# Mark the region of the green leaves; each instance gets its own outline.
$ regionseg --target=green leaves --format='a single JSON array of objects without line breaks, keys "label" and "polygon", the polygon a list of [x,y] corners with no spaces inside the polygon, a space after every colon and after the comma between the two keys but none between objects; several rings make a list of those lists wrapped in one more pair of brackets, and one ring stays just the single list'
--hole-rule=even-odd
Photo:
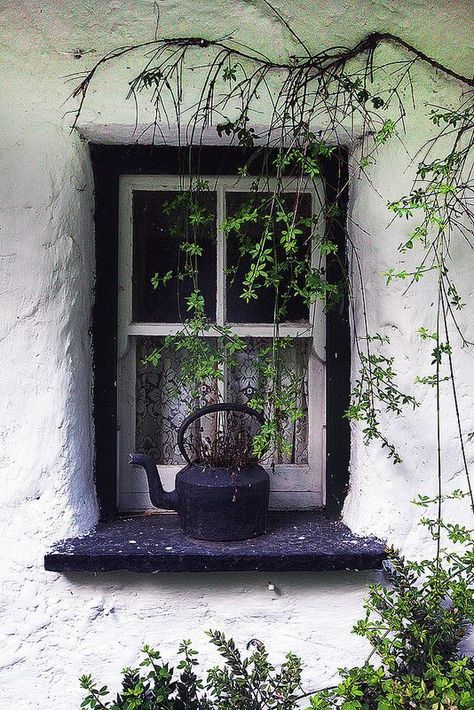
[{"label": "green leaves", "polygon": [[230,62],[228,66],[224,68],[223,73],[223,80],[229,82],[235,81],[236,80],[237,70],[237,65],[235,64],[231,65]]},{"label": "green leaves", "polygon": [[195,290],[185,299],[187,311],[194,311],[196,316],[203,316],[204,312],[205,301],[202,295],[199,290]]},{"label": "green leaves", "polygon": [[408,271],[404,269],[397,271],[393,268],[389,269],[382,274],[386,279],[386,284],[389,285],[392,281],[397,280],[402,281],[410,279],[415,282],[419,282],[425,274],[435,269],[437,267],[431,267],[421,264],[416,267],[414,271]]},{"label": "green leaves", "polygon": [[81,687],[88,693],[80,707],[92,710],[230,710],[291,710],[296,707],[297,695],[301,693],[300,685],[302,668],[300,659],[293,654],[288,653],[278,672],[269,662],[267,651],[262,643],[254,638],[249,643],[250,654],[244,658],[232,639],[227,639],[223,633],[218,631],[208,631],[211,643],[216,646],[224,662],[222,666],[217,666],[209,670],[205,680],[198,676],[199,665],[196,651],[192,649],[190,640],[184,640],[177,651],[180,658],[175,669],[162,662],[160,653],[146,645],[143,649],[144,658],[137,669],[124,669],[121,690],[113,703],[104,698],[109,694],[105,686],[99,690],[88,674],[80,679]]},{"label": "green leaves", "polygon": [[184,242],[180,244],[180,249],[186,253],[192,256],[203,256],[203,248],[199,244],[191,242]]},{"label": "green leaves", "polygon": [[285,227],[281,230],[279,240],[286,255],[294,255],[297,251],[297,245],[299,237],[304,234],[303,229],[296,227],[297,221],[295,213],[291,211],[286,211],[279,209],[276,213],[276,223],[283,223]]},{"label": "green leaves", "polygon": [[[181,364],[179,370],[176,374],[176,382],[180,389],[176,394],[184,399],[189,398],[189,407],[195,407],[195,401],[205,389],[223,379],[224,368],[233,366],[236,354],[246,349],[247,345],[242,338],[234,334],[229,327],[210,324],[205,314],[205,302],[201,293],[196,289],[186,300],[186,306],[190,316],[184,322],[180,331],[176,334],[165,337],[159,347],[153,347],[144,359],[142,364],[149,364],[155,367],[159,366],[164,353],[183,352],[187,355],[180,359]],[[212,327],[215,332],[215,338],[206,337]]]},{"label": "green leaves", "polygon": [[166,286],[166,285],[173,277],[173,271],[167,271],[162,277],[157,273],[154,274],[151,279],[151,283],[154,289],[158,289],[162,286]]},{"label": "green leaves", "polygon": [[[409,562],[396,552],[390,553],[389,586],[371,585],[365,605],[366,616],[355,625],[354,631],[369,641],[378,657],[375,666],[367,662],[360,666],[340,671],[342,679],[335,688],[318,692],[311,700],[310,710],[333,710],[337,708],[360,708],[364,710],[399,710],[403,708],[415,708],[419,710],[472,710],[474,694],[474,664],[469,657],[459,657],[458,644],[465,634],[466,625],[474,620],[474,598],[472,586],[472,573],[474,557],[474,542],[471,531],[462,526],[429,519],[426,523],[436,539],[440,526],[447,532],[452,543],[462,548],[456,552],[444,551],[441,560],[431,559],[420,562]],[[419,495],[415,503],[424,507],[437,504],[437,497]],[[453,491],[452,498],[465,495],[460,491]]]},{"label": "green leaves", "polygon": [[284,351],[294,346],[292,339],[279,337],[273,340],[271,345],[258,348],[255,360],[255,366],[259,385],[249,403],[255,410],[265,412],[265,422],[253,438],[253,452],[257,459],[278,460],[284,457],[292,457],[293,449],[289,434],[294,428],[297,422],[301,422],[307,415],[301,405],[302,395],[306,390],[306,371],[300,367],[295,367],[290,358],[285,360]]},{"label": "green leaves", "polygon": [[[474,693],[474,665],[471,658],[459,655],[459,642],[463,639],[467,625],[474,622],[474,597],[473,593],[474,545],[473,531],[455,523],[426,519],[425,523],[436,539],[440,529],[445,531],[455,549],[443,550],[440,558],[414,562],[408,561],[395,551],[391,552],[386,570],[390,584],[371,584],[364,606],[365,616],[354,626],[354,632],[368,640],[378,658],[374,664],[368,660],[359,666],[339,669],[340,679],[337,686],[316,692],[309,700],[308,710],[410,710],[472,710]],[[240,651],[233,640],[220,631],[208,631],[211,642],[217,649],[224,663],[208,670],[205,679],[199,675],[198,657],[189,640],[182,641],[178,650],[179,659],[175,669],[163,661],[160,652],[148,646],[143,647],[143,659],[137,669],[124,668],[121,689],[114,701],[110,701],[107,686],[98,686],[88,674],[79,678],[86,695],[80,706],[86,710],[235,710],[296,710],[305,695],[301,687],[301,660],[289,652],[278,670],[270,663],[264,643],[254,638],[247,645],[247,656]],[[419,494],[415,502],[422,507],[437,506],[438,498]],[[462,498],[466,493],[454,489],[448,498]]]},{"label": "green leaves", "polygon": [[[308,309],[318,300],[328,309],[340,301],[346,284],[341,280],[336,283],[328,282],[323,258],[337,256],[338,247],[327,234],[319,235],[321,215],[313,215],[308,209],[307,188],[301,194],[298,187],[289,199],[281,184],[276,190],[260,190],[256,180],[247,199],[234,210],[228,210],[221,228],[227,240],[236,240],[237,246],[236,263],[230,264],[226,271],[228,285],[240,281],[240,298],[250,305],[262,297],[275,300],[274,317],[275,327],[284,320],[288,311],[288,302],[301,303]],[[174,279],[178,293],[182,283],[186,283],[185,314],[182,328],[177,334],[165,338],[163,344],[150,350],[143,362],[159,367],[165,351],[185,352],[177,383],[192,401],[224,378],[224,372],[246,346],[245,342],[220,326],[208,323],[203,295],[200,288],[200,271],[205,252],[202,239],[203,229],[212,230],[215,217],[202,204],[201,192],[209,190],[209,181],[193,177],[191,188],[179,192],[165,204],[164,211],[170,219],[169,232],[177,239],[181,256],[175,271],[154,274],[150,282],[154,289],[165,287]],[[254,452],[261,456],[277,450],[281,456],[291,457],[292,446],[285,438],[288,424],[294,424],[305,416],[299,404],[302,385],[301,373],[291,372],[279,359],[283,347],[278,336],[273,338],[272,362],[263,356],[257,365],[268,388],[256,398],[254,405],[263,409],[268,423],[254,443]],[[280,149],[274,162],[278,169],[296,168],[309,180],[319,178],[322,162],[333,154],[337,146],[329,146],[311,131],[302,128],[301,137],[305,142],[304,148]],[[253,141],[248,117],[242,114],[236,121],[222,122],[217,129],[220,135],[234,136],[244,144]],[[340,210],[330,203],[324,213],[327,223],[340,217]],[[216,333],[216,338],[208,338],[211,327]],[[233,72],[225,73],[228,80],[232,80]],[[248,167],[246,162],[241,172],[246,173]],[[238,265],[245,262],[245,271]]]},{"label": "green leaves", "polygon": [[99,689],[96,684],[92,679],[91,675],[84,675],[80,677],[80,684],[81,688],[87,691],[87,695],[82,702],[80,707],[85,709],[94,710],[102,710],[111,706],[103,700],[109,694],[108,691],[107,686],[103,686]]},{"label": "green leaves", "polygon": [[227,639],[221,631],[208,631],[211,641],[217,648],[225,663],[223,667],[212,668],[208,673],[207,685],[212,702],[212,708],[216,710],[274,710],[290,710],[296,707],[296,699],[300,688],[302,667],[300,659],[291,653],[288,654],[278,673],[268,659],[268,654],[263,643],[257,639],[252,639],[247,646],[252,651],[246,658],[242,656],[232,639]]},{"label": "green leaves", "polygon": [[449,282],[447,293],[447,298],[450,304],[457,310],[461,310],[467,305],[463,301],[457,290],[456,286],[451,282]]},{"label": "green leaves", "polygon": [[427,246],[427,242],[428,230],[425,226],[417,226],[411,234],[408,240],[403,243],[399,245],[398,249],[401,253],[405,253],[409,250],[413,249],[416,242],[420,242],[424,248]]},{"label": "green leaves", "polygon": [[240,233],[243,226],[248,223],[256,223],[259,217],[259,208],[253,206],[252,202],[248,202],[242,206],[239,210],[225,220],[221,226],[224,233],[229,234],[232,232]]},{"label": "green leaves", "polygon": [[421,328],[418,328],[417,332],[420,336],[422,340],[432,339],[433,340],[437,340],[437,333],[433,333],[428,331],[429,330],[424,327],[419,327]]},{"label": "green leaves", "polygon": [[[380,429],[379,416],[382,410],[397,416],[401,415],[405,407],[417,408],[418,404],[414,397],[401,391],[396,384],[396,374],[393,368],[394,358],[386,356],[381,350],[381,346],[390,342],[388,337],[377,333],[367,337],[367,347],[365,352],[359,350],[360,366],[359,375],[352,390],[350,404],[345,413],[346,418],[364,423],[363,432],[365,444],[369,444],[373,440],[379,440],[382,446],[387,449],[389,458],[395,463],[401,463],[401,459],[394,445],[385,436]],[[375,352],[371,347],[375,343],[379,347]]]},{"label": "green leaves", "polygon": [[[245,203],[236,211],[228,216],[222,227],[225,234],[238,240],[241,257],[250,257],[251,262],[242,280],[242,290],[240,296],[247,304],[269,293],[263,289],[272,289],[282,303],[290,297],[301,299],[307,307],[317,300],[321,300],[328,305],[337,302],[344,287],[341,283],[334,284],[327,283],[324,268],[311,266],[311,251],[319,248],[321,257],[337,253],[337,245],[326,236],[322,237],[315,233],[318,222],[318,216],[301,216],[296,209],[288,209],[283,200],[284,194],[273,193],[268,197],[257,195]],[[257,241],[250,239],[247,231],[250,225],[254,231],[257,224],[261,229]],[[292,152],[288,153],[280,152],[277,162],[291,161],[294,157]]]},{"label": "green leaves", "polygon": [[294,284],[295,291],[303,300],[305,304],[309,306],[318,301],[324,303],[327,310],[333,306],[341,300],[343,291],[343,285],[339,283],[331,283],[327,281],[325,269],[314,267],[307,271],[304,277],[304,284],[300,286],[298,282]]},{"label": "green leaves", "polygon": [[395,132],[396,127],[395,122],[391,119],[387,119],[383,124],[376,134],[375,139],[376,145],[382,145],[386,144],[389,139]]},{"label": "green leaves", "polygon": [[439,109],[432,109],[429,116],[430,120],[437,126],[441,126],[443,124],[456,128],[459,123],[468,122],[472,120],[473,110],[471,106],[463,110],[457,110],[453,109],[447,110]]},{"label": "green leaves", "polygon": [[335,145],[329,145],[317,139],[316,135],[309,130],[304,133],[305,144],[304,148],[280,148],[276,157],[274,158],[273,163],[276,167],[284,171],[294,167],[298,167],[304,175],[308,176],[312,181],[321,175],[321,159],[330,157],[336,149]]},{"label": "green leaves", "polygon": [[442,359],[443,355],[447,354],[451,354],[452,352],[451,346],[447,343],[440,343],[432,350],[432,357],[433,359],[431,364],[440,364]]},{"label": "green leaves", "polygon": [[[338,707],[342,710],[401,710],[405,708],[415,710],[472,710],[473,706],[472,700],[474,691],[474,672],[470,666],[468,658],[457,661],[452,661],[443,673],[436,664],[429,667],[424,675],[409,673],[397,678],[385,675],[383,669],[377,669],[368,665],[343,671],[343,680],[333,692],[322,691],[312,698],[309,710],[334,710]],[[354,694],[359,697],[351,699]]]},{"label": "green leaves", "polygon": [[[242,147],[249,148],[254,147],[255,142],[259,140],[254,128],[248,128],[249,119],[246,112],[243,112],[236,121],[228,120],[216,126],[216,130],[220,138],[224,135],[236,138],[238,143]],[[228,74],[229,80],[233,77]]]}]

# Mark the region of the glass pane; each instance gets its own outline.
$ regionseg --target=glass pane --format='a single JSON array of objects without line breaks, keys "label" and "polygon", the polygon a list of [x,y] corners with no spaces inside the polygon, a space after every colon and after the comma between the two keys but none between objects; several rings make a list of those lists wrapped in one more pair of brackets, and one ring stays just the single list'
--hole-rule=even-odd
[{"label": "glass pane", "polygon": [[[266,224],[260,216],[269,211],[270,193],[261,193],[227,192],[226,197],[226,219],[238,215],[244,206],[260,208],[257,221],[245,221],[239,230],[228,231],[226,244],[227,254],[227,311],[226,320],[231,323],[270,323],[274,321],[275,291],[271,285],[257,289],[258,298],[246,303],[241,297],[243,286],[243,280],[249,269],[252,262],[247,252],[260,242]],[[297,225],[303,231],[298,237],[298,245],[294,256],[287,256],[280,242],[281,232],[285,227],[281,221],[276,221],[276,212],[284,207],[285,211],[295,213],[297,220],[311,217],[311,194],[286,193],[280,196],[281,206],[274,209],[275,218],[270,226],[270,231],[275,235],[265,246],[276,250],[280,281],[280,288],[278,306],[282,310],[279,322],[289,322],[308,321],[309,312],[301,297],[290,294],[289,287],[295,276],[294,268],[296,261],[311,260],[310,227]]]},{"label": "glass pane", "polygon": [[[308,361],[310,349],[310,339],[295,338],[285,342],[285,346],[280,354],[283,365],[279,374],[277,385],[277,391],[289,393],[303,413],[303,417],[295,423],[288,421],[283,424],[283,433],[285,441],[291,445],[291,453],[287,454],[280,451],[273,452],[267,463],[283,463],[308,464]],[[234,364],[228,369],[227,400],[233,402],[247,403],[254,397],[265,400],[269,390],[269,384],[263,373],[271,348],[272,340],[268,338],[246,338],[247,348],[235,354]]]},{"label": "glass pane", "polygon": [[[189,193],[173,191],[139,191],[133,191],[133,321],[138,322],[180,322],[186,318],[186,298],[197,286],[204,297],[206,314],[211,321],[215,321],[216,307],[216,192],[201,191],[193,193],[192,204],[186,199]],[[183,244],[198,244],[203,254],[192,256],[183,249]],[[151,279],[163,279],[167,274],[172,276],[169,280],[161,281],[155,289]],[[201,214],[201,222],[194,217]],[[197,263],[198,274],[194,271]]]},{"label": "glass pane", "polygon": [[[199,388],[199,396],[195,398],[180,385],[179,373],[187,355],[186,351],[162,351],[162,356],[157,366],[143,363],[144,359],[155,349],[163,345],[163,338],[142,337],[137,339],[136,360],[136,451],[150,455],[157,464],[168,465],[185,463],[177,447],[177,429],[186,417],[197,408],[218,401],[217,380]],[[214,339],[206,339],[214,347]]]}]

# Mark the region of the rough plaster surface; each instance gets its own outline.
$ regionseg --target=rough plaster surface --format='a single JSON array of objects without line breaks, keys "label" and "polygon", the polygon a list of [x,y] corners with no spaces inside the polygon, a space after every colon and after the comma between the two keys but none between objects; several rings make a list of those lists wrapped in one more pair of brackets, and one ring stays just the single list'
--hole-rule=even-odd
[{"label": "rough plaster surface", "polygon": [[[254,636],[267,642],[276,661],[290,648],[304,657],[306,680],[315,687],[331,679],[338,666],[364,658],[365,644],[349,633],[359,614],[370,573],[304,574],[246,574],[135,576],[131,574],[61,576],[42,571],[43,552],[57,539],[89,529],[98,517],[92,482],[93,433],[91,423],[91,352],[88,332],[93,291],[93,186],[86,142],[68,130],[65,76],[88,67],[94,58],[117,46],[150,38],[154,30],[153,0],[7,2],[2,5],[1,48],[2,90],[0,137],[2,168],[0,180],[0,360],[3,364],[0,386],[1,535],[0,608],[3,615],[0,634],[1,710],[15,706],[20,692],[22,708],[73,710],[79,706],[78,674],[89,670],[114,684],[122,666],[134,663],[142,641],[155,644],[171,655],[181,637],[192,637],[207,663],[215,658],[202,635],[205,628],[220,627],[242,644]],[[406,226],[396,223],[387,229],[386,201],[410,188],[406,149],[413,154],[422,136],[423,99],[437,103],[456,101],[461,87],[419,66],[416,78],[423,97],[406,119],[415,135],[388,149],[370,175],[381,196],[355,177],[351,185],[350,232],[361,254],[372,328],[389,332],[404,386],[411,388],[414,376],[427,370],[430,357],[415,335],[416,327],[433,325],[434,312],[425,291],[414,290],[407,296],[394,286],[388,299],[381,272],[393,263]],[[433,395],[420,390],[421,410],[388,425],[402,452],[405,463],[395,468],[377,447],[364,448],[359,431],[354,427],[351,466],[351,487],[344,518],[357,532],[378,534],[414,553],[424,544],[410,500],[418,492],[430,492],[434,485]],[[469,1],[434,4],[426,0],[390,4],[379,0],[298,0],[290,5],[274,0],[314,52],[335,44],[353,44],[369,31],[392,31],[459,71],[468,73],[472,27]],[[236,37],[278,57],[297,51],[290,38],[260,1],[160,1],[160,34],[221,36],[235,29]],[[84,118],[84,133],[113,143],[132,133],[133,109],[122,102],[126,87],[110,73],[104,72]],[[465,350],[456,357],[464,433],[474,431],[472,355]],[[443,423],[447,485],[462,486],[453,418],[447,415]],[[472,270],[462,245],[453,247],[457,279],[466,301],[472,294]],[[93,52],[77,60],[72,55],[76,48]],[[471,341],[473,324],[465,323]],[[368,241],[363,228],[376,236]],[[464,516],[461,504],[454,512]]]}]

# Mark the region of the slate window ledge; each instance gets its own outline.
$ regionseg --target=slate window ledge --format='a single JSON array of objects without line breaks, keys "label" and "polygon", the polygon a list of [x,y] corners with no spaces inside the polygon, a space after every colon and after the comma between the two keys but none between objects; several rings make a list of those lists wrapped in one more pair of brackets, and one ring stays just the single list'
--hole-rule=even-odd
[{"label": "slate window ledge", "polygon": [[270,530],[266,535],[246,541],[221,543],[192,540],[180,532],[176,515],[153,515],[126,517],[99,524],[93,531],[82,537],[68,539],[58,543],[45,557],[45,570],[58,572],[105,572],[123,570],[146,573],[167,572],[267,571],[294,571],[366,570],[380,568],[385,555],[385,546],[380,540],[356,536],[341,522],[329,519],[319,512],[276,512],[271,514]]}]

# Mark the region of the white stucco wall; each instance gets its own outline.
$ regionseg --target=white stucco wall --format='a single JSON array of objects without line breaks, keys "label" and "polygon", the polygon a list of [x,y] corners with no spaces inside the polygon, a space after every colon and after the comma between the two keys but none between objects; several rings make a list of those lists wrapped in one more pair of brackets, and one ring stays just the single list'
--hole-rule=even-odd
[{"label": "white stucco wall", "polygon": [[[304,657],[306,682],[315,687],[329,680],[338,667],[364,658],[366,645],[349,631],[360,614],[365,588],[377,573],[144,575],[121,574],[64,576],[43,572],[42,554],[57,539],[90,529],[98,517],[92,481],[93,435],[91,420],[91,353],[88,333],[93,292],[93,183],[86,142],[69,129],[66,76],[90,66],[94,58],[119,45],[149,39],[154,30],[153,0],[5,1],[1,10],[0,197],[0,402],[0,507],[2,562],[0,569],[0,634],[1,710],[16,706],[19,692],[22,708],[76,710],[81,695],[76,678],[86,670],[113,684],[122,666],[134,663],[142,642],[158,645],[170,655],[182,637],[192,637],[206,664],[213,658],[202,630],[217,626],[243,644],[254,636],[267,642],[276,661],[289,649]],[[386,291],[381,271],[396,263],[396,249],[407,226],[397,222],[387,228],[386,202],[410,189],[406,151],[413,153],[424,135],[422,99],[406,119],[412,135],[384,150],[384,157],[370,172],[380,198],[364,180],[352,180],[349,230],[362,255],[372,328],[389,332],[404,388],[411,389],[415,374],[427,374],[430,354],[415,334],[417,327],[433,325],[434,312],[425,290],[413,288],[407,297],[397,285]],[[410,500],[417,492],[430,492],[435,484],[433,394],[420,388],[421,409],[387,425],[405,460],[395,468],[376,445],[366,449],[354,427],[351,466],[351,488],[344,517],[355,531],[378,534],[414,553],[423,541]],[[460,72],[469,73],[470,0],[446,3],[434,11],[432,2],[421,0],[389,5],[381,0],[296,1],[291,4],[275,1],[314,52],[335,44],[353,44],[369,31],[392,31]],[[225,0],[162,1],[160,35],[220,36],[234,30],[237,38],[277,57],[296,51],[293,43],[262,3]],[[133,108],[123,102],[125,87],[110,73],[104,72],[84,117],[84,133],[119,143],[134,124]],[[464,433],[474,432],[473,356],[466,350],[456,355]],[[441,104],[456,100],[463,88],[419,65],[415,74],[422,98]],[[447,483],[462,487],[454,418],[446,415],[443,422]],[[472,257],[462,244],[453,245],[453,264],[466,301],[472,296]],[[461,316],[471,341],[474,335],[467,308]],[[76,60],[71,53],[77,48],[95,52]],[[376,237],[369,241],[361,228],[369,230]],[[466,514],[462,504],[455,504],[461,517]],[[468,444],[469,461],[473,458],[472,442]]]}]

